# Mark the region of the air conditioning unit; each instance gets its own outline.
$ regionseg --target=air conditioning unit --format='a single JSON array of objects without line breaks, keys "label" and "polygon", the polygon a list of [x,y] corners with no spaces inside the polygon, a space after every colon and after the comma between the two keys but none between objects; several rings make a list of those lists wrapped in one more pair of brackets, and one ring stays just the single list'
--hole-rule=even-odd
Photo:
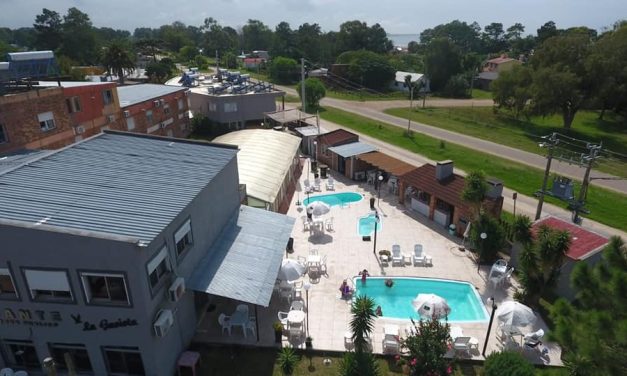
[{"label": "air conditioning unit", "polygon": [[154,100],[153,103],[155,107],[160,107],[160,103],[161,104],[159,100]]},{"label": "air conditioning unit", "polygon": [[126,118],[130,117],[131,113],[129,112],[131,111],[125,110],[123,113]]},{"label": "air conditioning unit", "polygon": [[115,115],[107,115],[107,123],[111,123],[115,121]]},{"label": "air conditioning unit", "polygon": [[184,278],[178,276],[172,284],[169,289],[169,300],[172,302],[176,302],[180,300],[184,294],[186,290],[185,289],[185,282]]},{"label": "air conditioning unit", "polygon": [[163,98],[159,100],[162,105],[165,104],[165,98],[164,100]]},{"label": "air conditioning unit", "polygon": [[76,126],[74,129],[74,131],[75,135],[79,135],[84,133],[85,132],[85,128],[82,126]]},{"label": "air conditioning unit", "polygon": [[190,95],[190,91],[188,90],[184,92],[185,97],[186,96],[189,96]]},{"label": "air conditioning unit", "polygon": [[156,337],[165,337],[172,326],[174,322],[173,318],[173,314],[171,310],[162,310],[159,314],[153,325],[154,330]]}]

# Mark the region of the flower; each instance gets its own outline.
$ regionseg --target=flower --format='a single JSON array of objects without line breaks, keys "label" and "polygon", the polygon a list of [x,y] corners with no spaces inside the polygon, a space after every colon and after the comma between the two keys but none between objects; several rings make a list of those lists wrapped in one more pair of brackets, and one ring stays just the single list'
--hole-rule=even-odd
[{"label": "flower", "polygon": [[396,362],[397,361],[400,359],[400,355],[396,355],[395,358]]},{"label": "flower", "polygon": [[451,374],[452,372],[452,367],[449,365],[447,369],[447,374]]},{"label": "flower", "polygon": [[417,359],[415,358],[413,358],[410,363],[413,367],[414,366],[417,364]]}]

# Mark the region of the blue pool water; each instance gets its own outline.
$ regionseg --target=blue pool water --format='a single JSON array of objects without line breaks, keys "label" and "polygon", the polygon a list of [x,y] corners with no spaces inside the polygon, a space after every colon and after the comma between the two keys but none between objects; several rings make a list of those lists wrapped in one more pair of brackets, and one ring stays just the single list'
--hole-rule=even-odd
[{"label": "blue pool water", "polygon": [[[376,218],[374,213],[373,213],[359,219],[358,226],[358,230],[359,236],[366,236],[371,235],[374,233]],[[382,228],[382,223],[380,219],[377,225],[377,232],[380,232]]]},{"label": "blue pool water", "polygon": [[412,318],[416,320],[420,318],[411,304],[412,300],[420,293],[433,293],[446,299],[452,311],[448,317],[448,322],[475,322],[488,320],[488,314],[479,296],[471,284],[464,282],[437,279],[417,278],[404,278],[400,277],[394,278],[394,285],[390,288],[385,285],[385,277],[369,277],[363,286],[359,277],[355,278],[354,283],[357,295],[367,295],[375,300],[375,307],[380,304],[384,317],[406,319]]},{"label": "blue pool water", "polygon": [[360,201],[362,199],[362,195],[358,193],[352,192],[343,192],[339,193],[328,194],[322,195],[312,196],[304,200],[303,203],[306,207],[309,203],[317,201],[321,201],[331,206],[342,206],[348,203]]}]

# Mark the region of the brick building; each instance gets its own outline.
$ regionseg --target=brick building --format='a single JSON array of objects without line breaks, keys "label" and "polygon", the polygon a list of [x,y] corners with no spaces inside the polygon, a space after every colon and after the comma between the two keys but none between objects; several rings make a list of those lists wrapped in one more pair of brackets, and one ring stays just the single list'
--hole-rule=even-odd
[{"label": "brick building", "polygon": [[152,84],[141,84],[129,86],[118,87],[121,111],[124,122],[123,129],[133,132],[182,138],[187,137],[191,131],[189,118],[188,89],[184,87]]}]

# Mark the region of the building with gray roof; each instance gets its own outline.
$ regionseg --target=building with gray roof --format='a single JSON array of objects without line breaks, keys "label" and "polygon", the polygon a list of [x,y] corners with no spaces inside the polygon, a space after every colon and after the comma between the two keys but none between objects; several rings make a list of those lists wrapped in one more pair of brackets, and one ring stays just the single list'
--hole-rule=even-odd
[{"label": "building with gray roof", "polygon": [[[213,296],[222,296],[255,305],[268,306],[273,286],[294,222],[292,218],[258,209],[241,206],[237,165],[237,147],[162,137],[108,131],[54,152],[11,160],[11,165],[0,170],[0,235],[3,250],[0,254],[0,301],[4,310],[0,322],[0,368],[24,369],[35,374],[43,373],[41,359],[52,356],[59,370],[67,369],[66,354],[71,358],[77,372],[92,374],[127,374],[172,375],[179,356],[188,346],[195,332],[196,325]],[[229,284],[253,266],[246,287]],[[257,259],[261,262],[241,262]]]}]

